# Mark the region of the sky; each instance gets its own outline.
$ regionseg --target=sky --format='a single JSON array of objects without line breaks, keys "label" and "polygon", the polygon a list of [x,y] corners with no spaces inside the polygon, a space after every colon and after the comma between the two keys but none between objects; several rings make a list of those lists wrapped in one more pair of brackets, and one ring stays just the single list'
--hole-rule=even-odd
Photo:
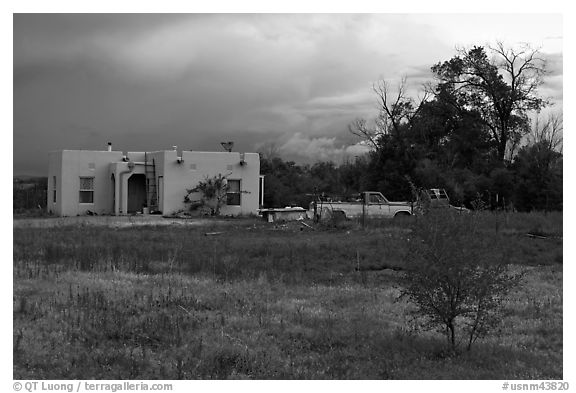
[{"label": "sky", "polygon": [[348,125],[356,118],[372,118],[377,115],[376,98],[371,86],[376,80],[385,79],[393,86],[406,75],[411,93],[417,97],[423,83],[431,79],[430,66],[455,56],[455,48],[492,44],[499,40],[512,47],[525,42],[540,49],[547,62],[548,73],[539,92],[554,103],[553,110],[561,110],[563,99],[563,14],[469,14],[13,14],[13,175],[47,175],[48,151],[67,149],[104,150],[110,141],[116,151],[149,151],[171,149],[220,151],[222,141],[234,141],[234,151],[274,151],[283,158],[302,163],[330,160],[339,163],[365,152],[367,147],[348,131]]}]

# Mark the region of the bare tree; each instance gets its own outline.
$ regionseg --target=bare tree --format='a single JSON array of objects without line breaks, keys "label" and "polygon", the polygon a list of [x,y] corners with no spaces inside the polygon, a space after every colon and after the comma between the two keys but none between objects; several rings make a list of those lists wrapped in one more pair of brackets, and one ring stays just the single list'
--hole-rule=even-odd
[{"label": "bare tree", "polygon": [[545,72],[546,61],[540,54],[539,50],[531,48],[529,45],[525,44],[516,49],[506,48],[503,42],[497,42],[496,47],[489,47],[494,53],[500,57],[496,62],[505,80],[509,83],[511,91],[504,103],[505,107],[503,109],[510,111],[524,111],[536,109],[537,110],[547,103],[546,101],[536,95],[537,89],[542,83]]},{"label": "bare tree", "polygon": [[379,119],[385,127],[388,132],[399,136],[402,124],[411,124],[413,120],[420,110],[424,102],[426,102],[429,96],[429,92],[424,88],[424,96],[419,98],[418,102],[407,95],[407,77],[403,76],[397,87],[395,94],[391,94],[389,83],[382,79],[373,85],[373,89],[378,98],[379,108]]},{"label": "bare tree", "polygon": [[537,116],[533,123],[531,132],[528,136],[528,143],[532,145],[541,144],[551,150],[562,154],[563,146],[563,116],[562,112],[555,112],[548,115],[546,119],[542,120],[540,116]]},{"label": "bare tree", "polygon": [[370,127],[365,119],[357,119],[349,125],[349,131],[353,134],[361,138],[376,149],[380,146],[378,143],[380,138],[385,135],[390,135],[397,138],[401,137],[403,126],[411,123],[420,110],[422,106],[428,99],[430,95],[429,91],[424,88],[424,94],[416,101],[407,94],[407,76],[403,76],[398,84],[394,93],[391,90],[389,82],[383,79],[373,84],[373,91],[376,93],[379,113],[374,123],[374,126]]}]

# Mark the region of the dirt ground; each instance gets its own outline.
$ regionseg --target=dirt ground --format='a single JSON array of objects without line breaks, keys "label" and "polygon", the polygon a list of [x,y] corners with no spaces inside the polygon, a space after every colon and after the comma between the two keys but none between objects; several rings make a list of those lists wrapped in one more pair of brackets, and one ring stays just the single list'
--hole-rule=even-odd
[{"label": "dirt ground", "polygon": [[142,226],[176,225],[187,226],[192,226],[215,225],[213,224],[224,225],[235,220],[223,220],[204,218],[174,218],[164,217],[157,215],[136,215],[132,216],[87,216],[65,217],[35,218],[19,218],[13,220],[13,228],[47,228],[61,226],[75,225],[98,226],[106,226],[114,228]]}]

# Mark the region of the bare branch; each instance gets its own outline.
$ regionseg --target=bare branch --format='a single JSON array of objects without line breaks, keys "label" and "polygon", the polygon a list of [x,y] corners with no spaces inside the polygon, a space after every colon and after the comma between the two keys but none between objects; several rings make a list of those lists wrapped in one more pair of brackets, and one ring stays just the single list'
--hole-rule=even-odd
[{"label": "bare branch", "polygon": [[406,76],[403,76],[397,86],[395,96],[390,101],[390,90],[389,85],[383,78],[373,85],[373,91],[377,94],[380,112],[379,119],[383,126],[382,129],[387,133],[390,129],[396,137],[399,137],[401,132],[401,126],[406,123],[411,124],[416,115],[418,114],[423,104],[428,100],[431,95],[431,91],[424,86],[423,90],[424,94],[419,99],[418,105],[412,98],[407,96],[407,89],[408,85]]},{"label": "bare branch", "polygon": [[528,144],[543,144],[548,149],[562,153],[563,147],[563,116],[562,112],[550,113],[547,118],[543,120],[538,115],[536,118],[532,127],[531,133],[528,137]]},{"label": "bare branch", "polygon": [[357,136],[368,143],[376,149],[378,148],[378,137],[380,134],[379,130],[375,129],[370,129],[367,125],[366,119],[357,118],[348,126],[349,130],[352,134]]}]

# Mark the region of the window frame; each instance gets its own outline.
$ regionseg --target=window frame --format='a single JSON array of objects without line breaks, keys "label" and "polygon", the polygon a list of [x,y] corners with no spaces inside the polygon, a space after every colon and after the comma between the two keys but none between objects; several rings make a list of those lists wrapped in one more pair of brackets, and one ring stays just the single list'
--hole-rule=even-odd
[{"label": "window frame", "polygon": [[[242,195],[241,188],[242,183],[241,179],[228,179],[227,182],[228,185],[226,195],[226,204],[229,206],[241,206],[242,200],[241,193]],[[238,190],[231,191],[230,188],[230,183],[233,182],[237,182],[238,186]],[[230,203],[231,198],[237,199],[238,203]]]},{"label": "window frame", "polygon": [[[94,183],[95,177],[93,176],[80,176],[79,179],[79,204],[94,204]],[[83,179],[91,179],[92,185],[91,183],[92,187],[91,189],[87,188],[82,188]],[[83,201],[83,195],[89,195],[91,196],[87,199],[91,202],[87,202]]]}]

